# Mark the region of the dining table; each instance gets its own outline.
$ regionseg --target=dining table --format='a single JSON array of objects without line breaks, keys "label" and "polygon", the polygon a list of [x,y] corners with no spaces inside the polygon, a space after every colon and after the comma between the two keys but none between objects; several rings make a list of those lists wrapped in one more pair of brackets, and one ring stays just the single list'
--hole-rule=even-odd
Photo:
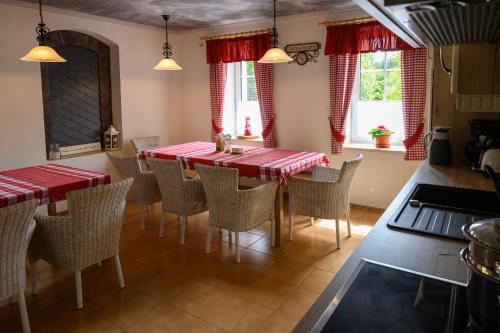
[{"label": "dining table", "polygon": [[66,199],[66,193],[73,191],[110,183],[111,179],[108,174],[56,164],[46,164],[4,171],[0,171],[0,208],[36,198],[40,200],[40,205],[47,205],[49,215],[56,215],[57,211],[56,207],[56,203]]},{"label": "dining table", "polygon": [[232,146],[242,148],[242,153],[217,152],[215,143],[197,141],[140,151],[138,155],[140,159],[153,158],[179,160],[185,169],[193,170],[196,163],[213,166],[235,168],[239,170],[239,177],[243,177],[263,181],[273,181],[279,184],[275,199],[275,246],[279,247],[281,242],[281,227],[283,219],[283,194],[287,185],[287,178],[318,165],[327,165],[330,161],[324,153],[275,148],[252,147],[241,145]]}]

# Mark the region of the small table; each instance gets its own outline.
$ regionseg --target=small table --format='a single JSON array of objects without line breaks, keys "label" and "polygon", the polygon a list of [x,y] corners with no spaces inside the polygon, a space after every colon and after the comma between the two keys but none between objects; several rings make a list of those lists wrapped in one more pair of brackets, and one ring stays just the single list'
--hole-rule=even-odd
[{"label": "small table", "polygon": [[239,176],[254,179],[266,181],[278,181],[280,185],[277,192],[275,202],[275,245],[280,246],[281,225],[283,220],[283,189],[286,185],[287,178],[316,165],[327,164],[329,163],[327,156],[323,153],[301,151],[282,149],[241,146],[245,151],[241,154],[234,154],[219,152],[215,152],[215,143],[203,142],[194,142],[142,151],[139,154],[139,158],[144,159],[148,157],[174,160],[176,159],[182,162],[184,168],[193,170],[196,163],[215,166],[235,168],[239,169]]},{"label": "small table", "polygon": [[48,212],[51,216],[56,214],[56,202],[66,199],[66,194],[71,191],[79,190],[104,184],[109,184],[111,180],[109,175],[91,171],[55,164],[42,165],[0,172],[0,208],[36,198],[40,200],[41,205],[48,204]]}]

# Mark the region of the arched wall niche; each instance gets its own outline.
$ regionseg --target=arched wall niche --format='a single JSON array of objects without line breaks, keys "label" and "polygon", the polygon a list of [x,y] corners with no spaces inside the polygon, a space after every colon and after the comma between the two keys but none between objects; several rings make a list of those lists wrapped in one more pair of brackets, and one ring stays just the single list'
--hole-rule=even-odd
[{"label": "arched wall niche", "polygon": [[113,52],[108,44],[93,36],[82,32],[66,30],[58,30],[49,32],[49,45],[67,59],[67,63],[41,63],[42,88],[43,96],[45,132],[47,155],[51,144],[57,144],[64,150],[74,154],[87,153],[93,151],[101,151],[104,147],[103,132],[112,124],[121,129],[121,114],[115,110],[114,102],[119,109],[119,77],[113,77],[111,67],[113,60],[111,55],[118,57],[118,47],[112,44]]}]

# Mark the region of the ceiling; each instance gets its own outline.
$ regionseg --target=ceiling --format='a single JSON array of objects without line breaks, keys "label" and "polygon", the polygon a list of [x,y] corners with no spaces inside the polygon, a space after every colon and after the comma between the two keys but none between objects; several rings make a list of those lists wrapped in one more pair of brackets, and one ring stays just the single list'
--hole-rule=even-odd
[{"label": "ceiling", "polygon": [[[48,6],[81,12],[94,15],[123,20],[136,23],[159,26],[163,26],[164,22],[160,15],[164,14],[171,14],[169,25],[173,30],[182,30],[211,27],[221,25],[239,23],[268,18],[272,17],[272,0],[43,0],[43,4]],[[284,16],[336,9],[353,6],[352,0],[282,0],[277,2],[277,16]],[[37,3],[39,0],[23,0],[27,2]]]}]

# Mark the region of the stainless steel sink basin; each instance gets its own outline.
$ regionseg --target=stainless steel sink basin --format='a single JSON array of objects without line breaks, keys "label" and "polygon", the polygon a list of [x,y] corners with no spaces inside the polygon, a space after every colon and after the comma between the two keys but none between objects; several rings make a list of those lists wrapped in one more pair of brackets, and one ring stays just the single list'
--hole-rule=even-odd
[{"label": "stainless steel sink basin", "polygon": [[442,186],[426,184],[417,184],[405,201],[398,212],[388,223],[390,227],[455,239],[466,240],[461,231],[461,227],[467,223],[493,217],[500,217],[500,201],[494,192]]}]

